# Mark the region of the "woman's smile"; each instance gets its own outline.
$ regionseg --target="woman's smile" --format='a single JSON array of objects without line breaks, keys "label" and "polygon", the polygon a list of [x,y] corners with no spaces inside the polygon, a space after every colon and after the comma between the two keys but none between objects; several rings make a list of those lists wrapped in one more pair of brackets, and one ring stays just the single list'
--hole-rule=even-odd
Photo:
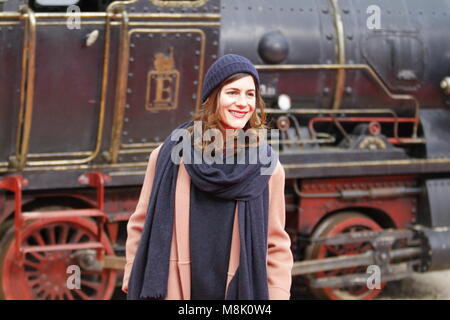
[{"label": "woman's smile", "polygon": [[235,117],[239,119],[241,119],[245,117],[245,115],[249,112],[245,112],[234,110],[229,110],[230,113]]}]

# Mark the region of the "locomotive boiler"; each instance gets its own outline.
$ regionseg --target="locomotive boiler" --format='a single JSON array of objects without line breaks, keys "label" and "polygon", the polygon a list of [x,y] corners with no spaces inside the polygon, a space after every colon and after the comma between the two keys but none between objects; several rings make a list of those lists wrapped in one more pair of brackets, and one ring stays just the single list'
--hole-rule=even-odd
[{"label": "locomotive boiler", "polygon": [[[294,284],[306,286],[320,299],[374,299],[387,282],[409,277],[416,273],[450,268],[450,214],[446,205],[450,192],[450,4],[449,0],[284,0],[275,2],[267,0],[0,0],[0,164],[0,297],[6,299],[110,299],[122,278],[127,221],[136,206],[150,151],[154,150],[179,123],[189,120],[199,106],[204,72],[221,54],[235,53],[248,57],[259,71],[270,126],[281,133],[270,141],[276,145],[286,173],[286,228],[291,237],[294,256]],[[80,287],[68,286],[71,272],[80,272]]]}]

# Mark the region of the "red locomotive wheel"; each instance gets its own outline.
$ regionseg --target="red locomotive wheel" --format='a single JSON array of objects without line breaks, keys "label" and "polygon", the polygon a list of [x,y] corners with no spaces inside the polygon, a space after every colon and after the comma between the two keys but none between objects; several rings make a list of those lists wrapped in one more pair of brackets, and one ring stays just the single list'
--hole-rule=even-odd
[{"label": "red locomotive wheel", "polygon": [[[74,251],[32,252],[25,255],[23,264],[19,265],[15,256],[14,228],[11,228],[0,241],[0,298],[7,299],[24,300],[82,300],[89,299],[93,300],[110,299],[114,290],[116,279],[116,271],[111,269],[96,271],[80,269],[80,289],[69,289],[67,283],[68,278],[74,273],[67,270],[70,265],[78,265],[73,255]],[[37,245],[42,246],[54,244],[70,244],[96,241],[96,224],[86,219],[68,218],[63,220],[37,221],[26,225],[23,230],[23,245]],[[113,254],[113,250],[106,235],[102,241],[107,256]]]},{"label": "red locomotive wheel", "polygon": [[[343,233],[359,231],[378,231],[383,229],[377,223],[363,214],[352,212],[346,212],[331,216],[323,221],[317,228],[312,237],[332,237]],[[337,288],[311,288],[312,293],[318,298],[322,299],[341,300],[368,300],[373,299],[379,295],[386,283],[382,282],[381,289],[370,289],[366,286],[356,286]],[[306,249],[306,259],[320,259],[345,255],[353,255],[362,253],[372,249],[372,245],[367,241],[362,243],[355,243],[347,245],[339,245],[335,246],[314,244]],[[321,272],[316,273],[313,277],[317,278],[339,276],[355,273],[366,273],[366,266],[347,268]]]}]

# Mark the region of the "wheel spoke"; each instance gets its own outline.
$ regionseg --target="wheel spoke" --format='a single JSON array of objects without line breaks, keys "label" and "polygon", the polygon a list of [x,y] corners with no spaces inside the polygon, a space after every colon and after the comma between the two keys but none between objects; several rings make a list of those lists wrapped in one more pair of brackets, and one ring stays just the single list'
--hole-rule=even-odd
[{"label": "wheel spoke", "polygon": [[41,279],[39,278],[35,279],[28,279],[28,284],[31,286],[29,287],[33,287],[35,284],[39,284],[41,283]]},{"label": "wheel spoke", "polygon": [[86,300],[90,300],[90,297],[85,294],[82,290],[77,290],[76,292],[82,299]]},{"label": "wheel spoke", "polygon": [[37,241],[38,245],[43,246],[47,245],[46,244],[42,237],[42,235],[38,232],[40,231],[37,231],[30,236],[32,237]]},{"label": "wheel spoke", "polygon": [[40,263],[44,258],[45,260],[45,256],[40,254],[37,252],[28,252],[28,254],[29,254],[39,261]]},{"label": "wheel spoke", "polygon": [[55,226],[50,226],[46,228],[46,230],[48,237],[48,243],[50,244],[54,244],[56,243],[55,236]]},{"label": "wheel spoke", "polygon": [[69,227],[67,225],[63,224],[62,226],[61,224],[61,231],[59,235],[59,238],[58,243],[63,244],[65,244],[66,243],[69,230]]},{"label": "wheel spoke", "polygon": [[70,290],[66,288],[65,287],[64,291],[66,295],[69,300],[73,300],[75,299]]},{"label": "wheel spoke", "polygon": [[25,260],[24,263],[24,264],[34,268],[37,270],[40,270],[41,269],[41,265],[30,261],[29,260]]},{"label": "wheel spoke", "polygon": [[80,239],[81,239],[84,234],[84,233],[79,230],[80,229],[76,229],[75,233],[71,238],[70,243],[78,243]]},{"label": "wheel spoke", "polygon": [[85,286],[89,287],[97,291],[98,291],[99,287],[100,284],[98,283],[86,280],[81,280],[81,284]]}]

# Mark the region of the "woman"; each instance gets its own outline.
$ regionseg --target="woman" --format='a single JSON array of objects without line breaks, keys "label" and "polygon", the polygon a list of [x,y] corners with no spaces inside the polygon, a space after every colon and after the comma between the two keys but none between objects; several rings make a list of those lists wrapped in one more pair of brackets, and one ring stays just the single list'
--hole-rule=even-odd
[{"label": "woman", "polygon": [[[237,138],[241,129],[264,129],[264,103],[259,93],[259,75],[249,59],[233,54],[228,54],[217,60],[209,69],[205,77],[202,93],[202,108],[193,120],[200,121],[200,130],[216,129],[225,136],[226,145],[213,151],[216,160],[218,153],[226,163],[192,163],[183,149],[183,160],[178,164],[174,163],[172,153],[178,142],[169,136],[164,143],[151,153],[147,170],[136,211],[131,216],[127,226],[126,263],[122,290],[128,293],[128,299],[289,299],[293,258],[290,249],[290,239],[285,231],[284,170],[274,152],[260,137],[248,145]],[[270,175],[262,174],[267,165],[260,160],[256,163],[249,163],[250,154],[255,150],[255,142],[257,148],[267,151],[275,165]],[[208,142],[194,139],[188,142],[194,153],[208,149]],[[196,127],[192,121],[181,125],[176,129],[195,133]],[[245,163],[235,161],[242,154]],[[229,148],[228,141],[239,140]],[[257,107],[260,111],[260,116],[255,112]]]}]

